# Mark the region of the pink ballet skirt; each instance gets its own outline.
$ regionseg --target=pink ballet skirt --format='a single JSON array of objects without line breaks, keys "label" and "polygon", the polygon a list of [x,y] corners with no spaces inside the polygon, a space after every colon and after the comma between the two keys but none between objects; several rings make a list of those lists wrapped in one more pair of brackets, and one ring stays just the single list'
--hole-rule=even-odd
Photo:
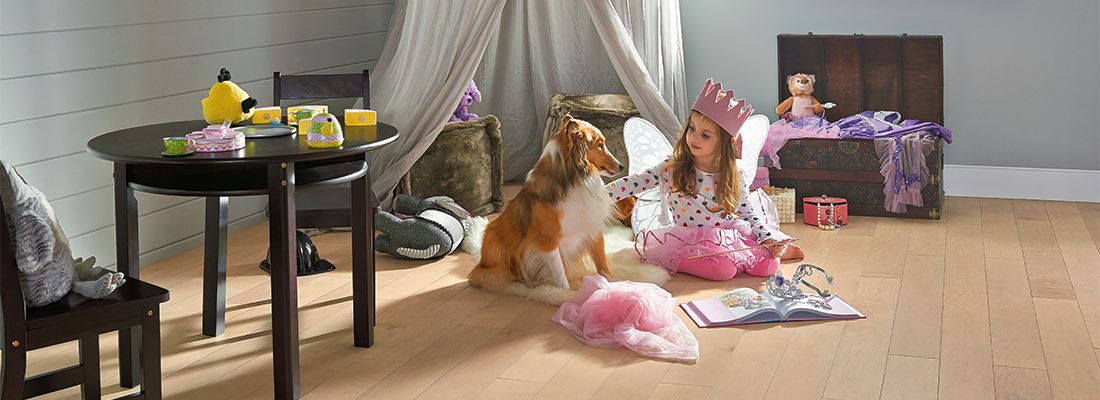
[{"label": "pink ballet skirt", "polygon": [[699,356],[698,341],[683,321],[673,313],[678,303],[668,292],[654,284],[625,281],[607,281],[602,275],[589,275],[584,277],[582,285],[572,300],[562,305],[552,318],[554,322],[562,324],[579,340],[588,345],[609,348],[625,347],[644,356],[685,361],[697,360]]},{"label": "pink ballet skirt", "polygon": [[[744,249],[760,245],[749,223],[742,219],[724,220],[719,226],[687,227],[669,224],[667,215],[662,215],[661,207],[653,207],[639,201],[634,208],[635,246],[641,261],[664,267],[671,273],[682,272],[713,280],[728,280],[742,272],[757,276],[771,276],[778,270],[779,260],[773,257],[767,247],[743,251],[727,252],[736,249]],[[778,212],[773,202],[761,191],[753,191],[744,200],[753,203],[755,209],[761,210],[760,216],[764,219],[763,223],[777,235],[776,240],[789,238],[779,231]],[[696,258],[689,257],[726,252],[725,253]],[[650,213],[653,215],[638,215],[641,213]]]}]

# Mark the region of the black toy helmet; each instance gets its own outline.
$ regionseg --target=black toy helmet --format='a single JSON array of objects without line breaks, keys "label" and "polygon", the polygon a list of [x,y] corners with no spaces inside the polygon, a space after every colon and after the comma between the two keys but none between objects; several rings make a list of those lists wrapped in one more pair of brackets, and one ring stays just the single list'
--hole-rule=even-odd
[{"label": "black toy helmet", "polygon": [[[334,265],[326,260],[320,258],[316,247],[308,235],[300,231],[296,231],[297,276],[306,276],[330,271],[335,269]],[[271,251],[269,247],[267,258],[260,263],[260,268],[270,274],[270,263]]]}]

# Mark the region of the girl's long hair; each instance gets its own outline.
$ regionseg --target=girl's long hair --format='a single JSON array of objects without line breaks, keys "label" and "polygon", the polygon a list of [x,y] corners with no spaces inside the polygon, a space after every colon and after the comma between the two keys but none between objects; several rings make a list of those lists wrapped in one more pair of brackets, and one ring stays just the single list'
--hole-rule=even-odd
[{"label": "girl's long hair", "polygon": [[[741,196],[740,176],[736,166],[735,150],[732,141],[732,136],[723,128],[715,123],[718,128],[720,152],[715,179],[715,194],[709,199],[716,203],[719,207],[708,207],[711,211],[716,212],[720,209],[724,214],[733,215]],[[680,136],[674,145],[672,158],[667,164],[672,176],[671,189],[672,193],[681,193],[692,196],[698,195],[698,190],[695,170],[696,166],[686,137],[691,117],[685,122]],[[701,115],[705,118],[710,118],[692,109],[691,113]]]}]

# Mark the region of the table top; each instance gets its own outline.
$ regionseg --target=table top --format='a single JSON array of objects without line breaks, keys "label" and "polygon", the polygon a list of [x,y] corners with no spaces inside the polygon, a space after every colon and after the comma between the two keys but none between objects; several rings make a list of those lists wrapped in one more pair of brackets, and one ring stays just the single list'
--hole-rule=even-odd
[{"label": "table top", "polygon": [[388,144],[398,137],[398,129],[385,123],[369,126],[344,126],[344,139],[342,146],[330,148],[310,148],[306,142],[306,135],[298,133],[273,137],[246,137],[245,148],[233,151],[205,153],[197,152],[189,156],[163,156],[164,147],[163,138],[184,136],[189,133],[200,130],[210,124],[203,120],[194,120],[163,123],[129,128],[102,134],[87,142],[87,151],[93,156],[110,161],[130,164],[211,166],[218,165],[256,165],[277,162],[297,162],[322,160],[362,153]]}]

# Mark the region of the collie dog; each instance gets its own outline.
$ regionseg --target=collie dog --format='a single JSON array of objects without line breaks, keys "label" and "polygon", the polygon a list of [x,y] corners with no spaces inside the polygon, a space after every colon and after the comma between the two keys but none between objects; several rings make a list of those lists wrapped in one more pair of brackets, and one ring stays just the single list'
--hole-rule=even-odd
[{"label": "collie dog", "polygon": [[610,277],[602,230],[612,216],[612,204],[600,175],[613,176],[624,168],[605,146],[603,133],[590,124],[567,115],[557,134],[550,140],[517,196],[510,202],[502,213],[485,228],[480,261],[469,275],[469,283],[476,287],[502,288],[516,281],[532,288],[548,282],[562,289],[569,289],[568,276],[583,270],[581,263],[584,255],[589,255],[601,276]]}]

